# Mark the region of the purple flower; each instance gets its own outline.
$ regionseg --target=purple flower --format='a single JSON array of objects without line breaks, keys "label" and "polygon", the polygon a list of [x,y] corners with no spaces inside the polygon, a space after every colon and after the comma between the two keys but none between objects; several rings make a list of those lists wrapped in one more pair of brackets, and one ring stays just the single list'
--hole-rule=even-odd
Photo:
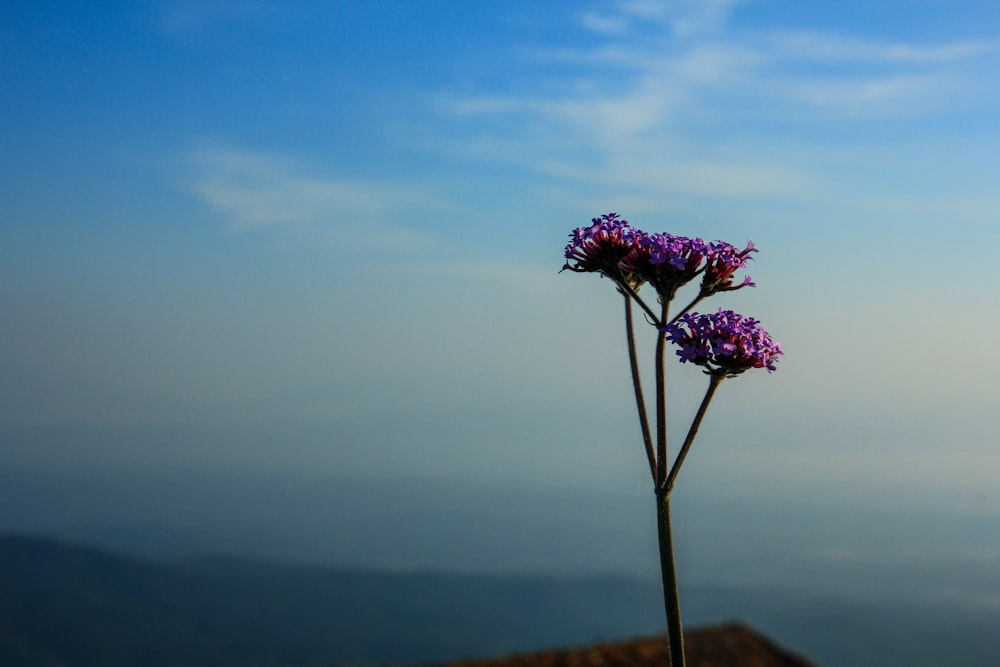
[{"label": "purple flower", "polygon": [[654,286],[665,302],[671,299],[678,288],[691,280],[698,274],[707,255],[708,248],[702,239],[683,237],[665,233],[641,235],[636,241],[631,251],[621,260],[619,267],[624,273],[634,275]]},{"label": "purple flower", "polygon": [[664,329],[668,339],[679,347],[677,354],[682,364],[689,362],[705,367],[712,374],[732,377],[752,368],[766,368],[770,373],[775,370],[778,357],[783,355],[780,345],[761,327],[758,320],[727,310],[720,309],[714,314],[687,313]]},{"label": "purple flower", "polygon": [[571,243],[566,246],[565,253],[566,262],[562,269],[578,272],[598,272],[617,281],[628,281],[635,286],[639,283],[625,274],[619,269],[619,263],[632,249],[636,240],[644,234],[630,226],[627,220],[622,219],[615,213],[608,213],[592,220],[591,226],[574,230],[570,235]]},{"label": "purple flower", "polygon": [[746,267],[746,262],[752,259],[749,254],[757,251],[752,242],[748,241],[747,247],[739,252],[736,247],[726,242],[717,241],[708,245],[706,263],[701,286],[701,296],[706,297],[719,292],[755,286],[748,274],[739,285],[733,285],[733,274],[738,270]]}]

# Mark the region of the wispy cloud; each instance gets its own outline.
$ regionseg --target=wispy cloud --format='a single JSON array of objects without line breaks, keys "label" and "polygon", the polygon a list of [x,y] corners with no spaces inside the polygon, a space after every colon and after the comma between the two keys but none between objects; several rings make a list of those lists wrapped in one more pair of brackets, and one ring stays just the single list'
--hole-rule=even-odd
[{"label": "wispy cloud", "polygon": [[411,248],[427,241],[420,233],[406,227],[400,221],[407,211],[442,207],[442,203],[428,194],[426,188],[385,182],[335,178],[318,174],[310,166],[289,158],[239,149],[224,148],[196,150],[187,157],[195,175],[187,185],[202,201],[220,214],[236,229],[275,228],[335,232],[341,243],[353,247],[378,247],[400,250]]},{"label": "wispy cloud", "polygon": [[185,36],[198,34],[220,29],[231,28],[234,24],[241,25],[263,21],[283,11],[282,5],[271,0],[166,0],[157,5],[155,19],[157,27],[168,35]]},{"label": "wispy cloud", "polygon": [[739,0],[628,0],[618,3],[610,10],[599,12],[587,12],[580,17],[580,25],[596,33],[619,35],[625,33],[638,24],[651,22],[668,27],[673,34],[679,36],[690,36],[717,32],[725,25],[734,7],[739,4]]},{"label": "wispy cloud", "polygon": [[[883,77],[860,77],[819,80],[803,79],[784,81],[781,91],[788,100],[845,115],[886,116],[897,116],[928,112],[941,105],[954,83],[946,77],[931,75],[892,75]],[[900,104],[909,101],[906,111],[900,109]]]},{"label": "wispy cloud", "polygon": [[159,28],[168,34],[190,34],[234,23],[241,23],[254,20],[271,15],[282,10],[279,5],[263,0],[201,0],[196,2],[189,0],[169,0],[158,7],[157,21]]},{"label": "wispy cloud", "polygon": [[909,44],[894,42],[883,42],[856,38],[846,35],[801,30],[797,31],[775,31],[767,35],[765,48],[776,58],[803,61],[810,60],[829,63],[842,62],[858,62],[896,64],[944,64],[977,58],[996,52],[998,44],[982,40],[969,40],[938,44]]},{"label": "wispy cloud", "polygon": [[580,24],[585,28],[593,32],[606,35],[619,35],[628,31],[629,27],[629,22],[625,17],[618,15],[611,15],[592,12],[584,13],[580,18]]},{"label": "wispy cloud", "polygon": [[[519,92],[450,97],[446,110],[470,125],[487,128],[464,144],[482,155],[512,161],[559,178],[591,184],[628,185],[662,193],[688,192],[737,197],[806,194],[824,179],[799,135],[792,144],[784,137],[787,124],[832,128],[838,123],[928,116],[966,102],[980,104],[971,91],[982,90],[984,64],[997,55],[997,44],[977,39],[934,43],[882,42],[834,32],[770,30],[765,26],[739,24],[741,3],[725,0],[715,2],[632,0],[580,14],[577,25],[594,36],[592,46],[575,49],[560,48],[530,52],[538,77],[534,86],[520,85]],[[748,126],[737,145],[732,142],[733,127]],[[556,65],[552,78],[544,77],[548,65]],[[504,136],[491,142],[485,135],[495,132]]]}]

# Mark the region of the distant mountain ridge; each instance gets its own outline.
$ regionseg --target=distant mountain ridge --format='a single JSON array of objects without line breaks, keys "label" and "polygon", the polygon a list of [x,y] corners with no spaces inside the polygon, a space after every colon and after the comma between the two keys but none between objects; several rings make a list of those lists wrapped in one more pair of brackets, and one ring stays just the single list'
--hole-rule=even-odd
[{"label": "distant mountain ridge", "polygon": [[145,562],[98,549],[33,536],[0,536],[0,665],[59,667],[202,666],[357,664],[442,661],[536,649],[553,645],[572,645],[647,632],[656,627],[656,590],[626,578],[596,577],[467,576],[426,573],[390,573],[291,566],[224,559],[208,559],[168,565]]},{"label": "distant mountain ridge", "polygon": [[[0,535],[0,664],[4,667],[247,667],[437,663],[535,652],[556,648],[572,649],[659,633],[663,613],[657,584],[615,576],[572,577],[444,574],[424,572],[396,573],[370,570],[275,564],[229,558],[206,558],[163,565],[81,545],[37,537]],[[957,603],[916,604],[914,600],[858,599],[803,590],[798,581],[787,587],[736,587],[681,581],[686,627],[691,628],[737,619],[825,667],[994,667],[1000,663],[1000,607]],[[983,580],[983,592],[989,593],[991,581]]]}]

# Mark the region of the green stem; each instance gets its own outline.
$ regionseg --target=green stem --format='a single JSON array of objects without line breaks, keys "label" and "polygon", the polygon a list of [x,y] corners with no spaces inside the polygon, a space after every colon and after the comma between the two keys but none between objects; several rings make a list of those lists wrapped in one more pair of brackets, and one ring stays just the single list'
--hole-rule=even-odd
[{"label": "green stem", "polygon": [[631,374],[635,398],[643,441],[645,448],[652,477],[655,485],[657,479],[657,472],[656,461],[642,386],[636,351],[631,300],[630,295],[622,291],[625,304],[626,331]]},{"label": "green stem", "polygon": [[670,667],[685,667],[684,641],[673,547],[670,513],[669,493],[658,492],[656,496],[657,502],[657,516],[658,540],[664,601],[669,647]]},{"label": "green stem", "polygon": [[724,375],[711,373],[709,385],[693,421],[680,451],[662,487],[662,492],[669,497],[677,476],[691,446],[696,436],[709,404],[713,397],[716,390],[723,379]]}]

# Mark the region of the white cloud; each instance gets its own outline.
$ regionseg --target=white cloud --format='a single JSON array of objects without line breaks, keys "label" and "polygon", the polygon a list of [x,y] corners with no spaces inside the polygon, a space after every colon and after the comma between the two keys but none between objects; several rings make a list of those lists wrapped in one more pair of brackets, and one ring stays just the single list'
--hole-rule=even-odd
[{"label": "white cloud", "polygon": [[[461,149],[488,158],[521,163],[524,167],[565,181],[618,187],[632,186],[629,196],[682,194],[741,197],[814,195],[825,178],[817,155],[822,155],[823,137],[863,120],[914,119],[988,102],[989,63],[997,52],[994,42],[978,40],[915,43],[861,39],[848,34],[819,31],[773,31],[764,26],[739,23],[739,3],[635,0],[581,15],[580,24],[595,36],[592,46],[575,50],[560,47],[531,54],[540,80],[513,95],[501,92],[452,98],[447,109],[480,133],[465,135]],[[825,129],[812,134],[821,150],[813,150],[801,140],[810,127]],[[558,64],[558,75],[544,79],[544,67]],[[785,130],[793,125],[798,136]]]},{"label": "white cloud", "polygon": [[273,14],[280,10],[279,6],[263,0],[201,0],[194,2],[187,0],[175,0],[162,4],[159,8],[158,22],[160,29],[169,34],[187,34],[196,33],[222,25],[253,20]]},{"label": "white cloud", "polygon": [[970,40],[928,45],[908,44],[858,39],[850,36],[811,31],[778,31],[767,35],[766,47],[776,59],[838,63],[860,62],[898,64],[944,64],[986,56],[996,51],[997,43],[979,40]]},{"label": "white cloud", "polygon": [[629,0],[618,4],[618,10],[621,16],[636,22],[646,21],[666,24],[676,36],[692,36],[717,32],[724,27],[734,7],[739,4],[739,0]]},{"label": "white cloud", "polygon": [[671,26],[676,35],[690,36],[717,32],[723,29],[728,21],[733,8],[739,3],[735,0],[685,0],[670,3],[670,7],[676,7],[678,11],[671,18]]},{"label": "white cloud", "polygon": [[[815,107],[838,110],[844,113],[854,112],[867,115],[908,115],[932,110],[940,105],[943,95],[949,90],[950,82],[946,78],[938,76],[904,76],[860,77],[852,79],[788,81],[784,87],[784,92],[789,98]],[[899,106],[907,102],[907,108],[905,112]]]},{"label": "white cloud", "polygon": [[626,33],[629,28],[629,23],[624,17],[588,12],[580,17],[580,22],[582,26],[591,31],[601,34],[609,35]]},{"label": "white cloud", "polygon": [[353,247],[378,247],[400,250],[411,248],[425,241],[419,234],[397,222],[407,211],[441,207],[442,203],[426,194],[426,188],[384,182],[333,178],[311,173],[309,167],[287,158],[236,149],[209,149],[196,151],[188,157],[196,175],[189,183],[190,189],[206,204],[218,212],[236,229],[267,228],[326,230],[336,232],[339,243]]},{"label": "white cloud", "polygon": [[[779,165],[759,154],[734,155],[729,149],[710,151],[695,147],[697,142],[684,134],[683,126],[702,103],[702,90],[726,89],[752,77],[746,70],[754,68],[753,56],[723,45],[709,45],[675,57],[636,65],[626,80],[624,92],[597,86],[579,86],[564,94],[472,97],[454,100],[449,111],[465,119],[487,118],[492,122],[517,119],[514,132],[501,141],[479,140],[466,143],[465,150],[479,156],[513,162],[524,161],[530,169],[561,179],[596,186],[652,192],[744,197],[764,195],[803,193],[814,187],[813,177],[801,169]],[[581,159],[581,152],[595,156]]]}]

